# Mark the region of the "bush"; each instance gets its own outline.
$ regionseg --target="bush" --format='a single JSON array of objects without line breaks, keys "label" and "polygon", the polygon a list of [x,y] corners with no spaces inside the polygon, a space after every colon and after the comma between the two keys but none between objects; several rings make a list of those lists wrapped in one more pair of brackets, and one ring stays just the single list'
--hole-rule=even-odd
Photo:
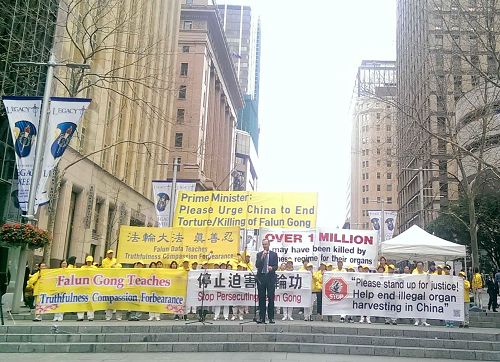
[{"label": "bush", "polygon": [[25,246],[30,249],[36,249],[44,247],[50,243],[51,239],[47,231],[41,229],[29,224],[20,224],[17,223],[13,224],[4,224],[0,232],[0,245],[8,247],[18,247]]}]

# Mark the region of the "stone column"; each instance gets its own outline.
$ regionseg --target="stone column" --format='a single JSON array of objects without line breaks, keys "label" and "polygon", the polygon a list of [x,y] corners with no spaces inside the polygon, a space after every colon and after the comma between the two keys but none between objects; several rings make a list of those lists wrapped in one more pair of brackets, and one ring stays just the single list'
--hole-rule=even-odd
[{"label": "stone column", "polygon": [[69,227],[68,222],[73,184],[70,180],[66,180],[62,185],[59,192],[59,198],[57,206],[53,237],[53,242],[51,250],[51,265],[57,263],[65,257],[64,252],[65,252],[66,236],[67,228]]}]

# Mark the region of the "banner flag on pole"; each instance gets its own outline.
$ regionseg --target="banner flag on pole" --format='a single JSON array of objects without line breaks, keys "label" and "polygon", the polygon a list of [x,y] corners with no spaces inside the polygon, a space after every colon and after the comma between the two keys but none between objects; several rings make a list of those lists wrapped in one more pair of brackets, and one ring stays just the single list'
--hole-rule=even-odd
[{"label": "banner flag on pole", "polygon": [[382,225],[384,228],[384,236],[385,240],[381,240],[384,241],[392,238],[394,233],[395,226],[397,217],[397,211],[392,211],[384,211],[384,220],[382,221],[381,211],[368,211],[370,221],[372,225],[372,229],[377,231],[378,236],[380,240],[380,232]]},{"label": "banner flag on pole", "polygon": [[[154,202],[159,227],[166,227],[170,226],[169,222],[170,218],[170,203],[172,199],[172,182],[168,181],[156,180],[152,180],[152,186]],[[196,187],[196,183],[180,182],[176,182],[176,191],[195,191]]]},{"label": "banner flag on pole", "polygon": [[42,172],[37,191],[36,205],[41,205],[45,204],[49,201],[49,197],[47,189],[47,184],[53,170],[56,166],[70,143],[72,138],[80,123],[84,113],[92,99],[84,98],[71,98],[51,97],[50,102],[49,117],[47,133],[47,138],[44,152]]},{"label": "banner flag on pole", "polygon": [[13,141],[16,159],[18,178],[18,192],[17,196],[21,210],[26,212],[27,210],[30,186],[32,181],[32,173],[34,164],[36,143],[41,112],[42,97],[27,97],[3,96],[3,102],[5,107],[9,122],[10,129]]}]

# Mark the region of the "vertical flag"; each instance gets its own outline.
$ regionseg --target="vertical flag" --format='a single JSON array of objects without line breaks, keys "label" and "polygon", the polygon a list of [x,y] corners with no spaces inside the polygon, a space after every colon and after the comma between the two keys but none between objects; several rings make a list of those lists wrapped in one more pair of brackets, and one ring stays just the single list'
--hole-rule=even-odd
[{"label": "vertical flag", "polygon": [[32,174],[35,157],[35,152],[41,109],[42,97],[10,97],[4,96],[3,101],[9,121],[10,129],[12,135],[16,159],[18,178],[18,196],[19,206],[23,212],[27,210],[30,186],[32,181]]},{"label": "vertical flag", "polygon": [[[172,182],[159,180],[152,181],[152,186],[154,202],[159,227],[168,227],[170,218],[170,203],[172,199]],[[195,191],[196,187],[196,183],[176,182],[176,191]]]},{"label": "vertical flag", "polygon": [[36,205],[42,205],[48,202],[49,198],[47,188],[47,184],[53,170],[58,163],[69,144],[75,131],[78,127],[85,111],[89,105],[92,99],[82,98],[69,98],[51,97],[47,135],[43,159],[43,164],[41,176],[38,186]]},{"label": "vertical flag", "polygon": [[[394,233],[397,215],[397,211],[392,211],[384,211],[384,220],[382,221],[381,211],[368,211],[371,224],[372,224],[372,229],[377,231],[378,236],[380,241],[384,241],[392,238]],[[381,228],[384,227],[384,240],[380,240]]]}]

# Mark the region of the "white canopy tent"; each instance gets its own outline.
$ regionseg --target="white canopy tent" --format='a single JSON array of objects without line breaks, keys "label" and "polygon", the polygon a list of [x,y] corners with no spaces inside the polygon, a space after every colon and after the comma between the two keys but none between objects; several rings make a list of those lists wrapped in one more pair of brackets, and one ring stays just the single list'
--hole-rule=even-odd
[{"label": "white canopy tent", "polygon": [[444,262],[460,258],[465,258],[466,254],[466,249],[464,245],[456,244],[433,235],[429,233],[414,224],[409,229],[397,236],[380,244],[380,253],[388,259],[402,260],[443,261]]}]

